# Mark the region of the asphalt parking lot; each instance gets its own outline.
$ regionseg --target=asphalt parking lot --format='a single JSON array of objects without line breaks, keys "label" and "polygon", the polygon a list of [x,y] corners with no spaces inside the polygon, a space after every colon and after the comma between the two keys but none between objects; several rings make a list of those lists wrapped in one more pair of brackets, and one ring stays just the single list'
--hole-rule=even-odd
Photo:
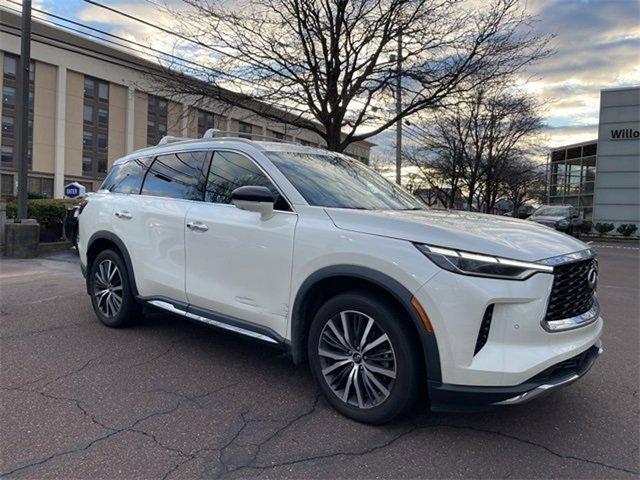
[{"label": "asphalt parking lot", "polygon": [[93,315],[76,257],[70,252],[33,260],[0,260],[0,416],[0,476],[7,478],[103,478],[107,479],[242,478],[507,478],[561,477],[576,478],[627,478],[640,476],[639,348],[640,344],[639,248],[598,245],[600,260],[599,296],[606,322],[603,339],[605,352],[589,374],[574,385],[530,404],[477,414],[434,414],[423,409],[407,419],[380,427],[363,426],[339,415],[319,396],[306,366],[294,366],[280,351],[165,314],[150,315],[135,327],[119,330],[103,327]]}]

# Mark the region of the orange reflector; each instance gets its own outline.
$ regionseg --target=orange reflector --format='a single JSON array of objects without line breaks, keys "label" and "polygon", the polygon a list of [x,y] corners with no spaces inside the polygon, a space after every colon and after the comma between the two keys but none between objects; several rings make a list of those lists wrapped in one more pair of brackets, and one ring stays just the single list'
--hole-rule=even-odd
[{"label": "orange reflector", "polygon": [[425,328],[429,333],[433,333],[433,328],[429,319],[429,318],[424,309],[415,296],[411,301],[412,306],[414,307],[420,318]]}]

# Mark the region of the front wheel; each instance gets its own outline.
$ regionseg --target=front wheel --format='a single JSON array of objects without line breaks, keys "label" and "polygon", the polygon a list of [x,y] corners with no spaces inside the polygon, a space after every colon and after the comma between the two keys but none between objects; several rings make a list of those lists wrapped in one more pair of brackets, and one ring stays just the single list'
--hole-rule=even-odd
[{"label": "front wheel", "polygon": [[337,295],[325,303],[316,313],[311,326],[308,342],[308,352],[311,369],[316,382],[332,406],[348,417],[364,423],[380,424],[406,413],[411,408],[418,397],[421,384],[417,350],[409,327],[403,318],[404,314],[392,305],[365,292],[354,292]]},{"label": "front wheel", "polygon": [[130,280],[125,266],[119,254],[112,250],[105,250],[99,253],[91,265],[89,273],[89,289],[93,308],[96,315],[102,323],[110,327],[120,327],[129,324],[139,313],[140,309],[132,292]]}]

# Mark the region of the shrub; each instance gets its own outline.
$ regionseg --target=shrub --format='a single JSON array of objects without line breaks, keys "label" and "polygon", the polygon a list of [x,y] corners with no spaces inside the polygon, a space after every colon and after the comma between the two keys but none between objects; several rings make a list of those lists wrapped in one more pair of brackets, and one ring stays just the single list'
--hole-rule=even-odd
[{"label": "shrub", "polygon": [[589,233],[592,231],[593,225],[592,221],[588,220],[584,220],[580,228],[582,233],[588,234]]},{"label": "shrub", "polygon": [[597,222],[599,223],[596,223],[594,228],[598,231],[600,235],[604,235],[614,230],[614,225],[611,223],[603,223]]},{"label": "shrub", "polygon": [[[27,214],[28,218],[34,218],[42,225],[47,226],[51,225],[62,224],[68,207],[79,202],[75,199],[33,199],[27,201]],[[15,218],[17,215],[17,203],[14,201],[7,203],[6,212],[8,218]]]},{"label": "shrub", "polygon": [[622,224],[618,226],[617,231],[619,233],[624,237],[628,237],[632,235],[636,232],[638,228],[635,224]]}]

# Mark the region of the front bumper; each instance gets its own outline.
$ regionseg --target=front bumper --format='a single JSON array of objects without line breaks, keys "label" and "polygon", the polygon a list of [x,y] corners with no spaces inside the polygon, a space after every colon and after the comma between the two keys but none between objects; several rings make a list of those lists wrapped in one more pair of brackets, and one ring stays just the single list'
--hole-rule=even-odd
[{"label": "front bumper", "polygon": [[[542,272],[522,281],[510,281],[461,275],[441,270],[413,294],[423,307],[431,322],[437,347],[441,374],[440,378],[428,378],[441,384],[486,387],[514,387],[522,384],[554,365],[580,354],[595,344],[601,335],[604,320],[599,316],[568,330],[550,332],[543,327],[554,276]],[[482,318],[490,311],[490,323],[487,329]],[[485,342],[479,346],[480,336]]]},{"label": "front bumper", "polygon": [[600,339],[595,344],[583,352],[573,357],[552,366],[528,380],[518,385],[509,387],[486,387],[453,385],[437,382],[429,382],[429,391],[431,403],[431,409],[435,411],[464,411],[481,410],[491,406],[514,405],[525,403],[574,382],[586,374],[594,364],[597,358],[603,352]]}]

